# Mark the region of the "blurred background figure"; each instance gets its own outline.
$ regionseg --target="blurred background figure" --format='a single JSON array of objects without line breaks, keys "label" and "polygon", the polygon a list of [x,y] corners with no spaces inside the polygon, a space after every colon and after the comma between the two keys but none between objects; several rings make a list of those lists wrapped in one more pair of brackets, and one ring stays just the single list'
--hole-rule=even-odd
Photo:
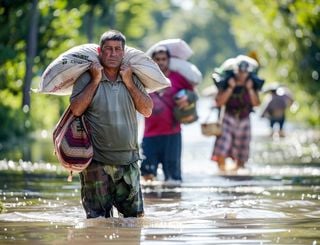
[{"label": "blurred background figure", "polygon": [[284,131],[284,127],[286,119],[286,112],[289,107],[293,104],[294,100],[292,95],[290,91],[286,87],[279,84],[275,82],[265,89],[264,91],[267,95],[262,106],[262,112],[261,116],[266,118],[269,120],[270,130],[270,136],[272,137],[276,135],[280,137],[284,137],[285,135]]},{"label": "blurred background figure", "polygon": [[231,158],[235,162],[236,166],[235,169],[243,168],[249,157],[249,149],[251,138],[251,124],[249,115],[253,111],[253,107],[260,105],[260,101],[258,92],[261,88],[264,82],[264,81],[257,77],[256,73],[258,69],[258,63],[246,56],[238,56],[238,57],[226,60],[219,69],[215,69],[215,72],[212,77],[218,89],[218,93],[215,99],[216,105],[221,108],[225,106],[222,124],[222,134],[216,138],[211,159],[217,163],[220,170],[223,171],[228,170],[225,163],[227,158]]},{"label": "blurred background figure", "polygon": [[[164,175],[164,180],[168,183],[174,183],[178,184],[182,181],[181,170],[181,157],[182,147],[181,122],[174,115],[175,108],[184,108],[194,103],[196,99],[196,95],[194,91],[194,86],[183,77],[180,73],[170,70],[169,66],[171,54],[166,46],[157,46],[151,55],[152,59],[157,63],[164,74],[171,82],[171,87],[165,88],[163,90],[150,93],[154,106],[152,114],[149,118],[145,118],[145,122],[144,133],[142,141],[142,147],[144,159],[141,164],[141,175],[145,181],[151,181],[156,179],[158,166],[161,162]],[[197,120],[191,118],[191,121]]]}]

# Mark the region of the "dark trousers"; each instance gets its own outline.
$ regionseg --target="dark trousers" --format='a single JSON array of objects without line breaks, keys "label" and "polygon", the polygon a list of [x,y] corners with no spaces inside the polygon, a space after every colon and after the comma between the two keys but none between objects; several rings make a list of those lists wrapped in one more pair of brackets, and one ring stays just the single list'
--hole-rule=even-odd
[{"label": "dark trousers", "polygon": [[164,171],[165,180],[173,179],[174,180],[182,180],[181,173],[181,157],[182,145],[181,133],[176,134],[147,137],[143,138],[142,147],[144,158],[141,164],[141,172],[142,176],[150,174],[157,175],[158,164],[161,163]]},{"label": "dark trousers", "polygon": [[270,126],[272,130],[274,126],[274,125],[278,123],[279,125],[279,129],[282,130],[285,122],[285,117],[283,116],[284,117],[276,118],[270,118]]}]

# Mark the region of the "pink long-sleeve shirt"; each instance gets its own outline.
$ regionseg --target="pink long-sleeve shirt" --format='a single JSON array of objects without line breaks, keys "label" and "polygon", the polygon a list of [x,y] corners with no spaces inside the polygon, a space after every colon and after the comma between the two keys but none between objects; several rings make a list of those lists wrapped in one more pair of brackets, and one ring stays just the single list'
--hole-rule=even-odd
[{"label": "pink long-sleeve shirt", "polygon": [[179,90],[184,89],[192,90],[193,92],[193,87],[183,76],[176,72],[170,71],[168,77],[171,82],[171,87],[165,88],[164,91],[151,93],[150,95],[153,101],[154,105],[152,114],[149,118],[145,118],[145,122],[144,137],[149,137],[154,136],[175,134],[181,132],[181,124],[174,119],[173,109],[175,105],[174,96]]}]

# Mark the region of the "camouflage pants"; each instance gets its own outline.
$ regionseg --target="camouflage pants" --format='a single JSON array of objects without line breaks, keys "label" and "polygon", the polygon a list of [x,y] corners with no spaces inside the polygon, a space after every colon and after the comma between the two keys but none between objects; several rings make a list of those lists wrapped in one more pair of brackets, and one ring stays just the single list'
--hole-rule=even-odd
[{"label": "camouflage pants", "polygon": [[101,216],[106,217],[112,217],[112,207],[115,206],[119,212],[125,217],[139,217],[143,216],[143,201],[140,183],[140,171],[137,161],[128,165],[104,165],[98,162],[92,161],[87,169],[86,169],[80,173],[81,187],[81,192],[82,204],[86,212],[87,218],[95,218]]}]

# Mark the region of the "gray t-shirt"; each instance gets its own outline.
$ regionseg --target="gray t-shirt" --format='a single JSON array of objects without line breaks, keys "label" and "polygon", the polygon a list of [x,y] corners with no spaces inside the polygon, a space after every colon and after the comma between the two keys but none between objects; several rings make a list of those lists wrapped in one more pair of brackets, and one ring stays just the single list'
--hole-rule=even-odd
[{"label": "gray t-shirt", "polygon": [[[104,74],[103,75],[102,79],[90,104],[84,114],[90,126],[91,137],[94,151],[93,159],[107,165],[124,165],[129,164],[139,159],[137,115],[132,97],[127,89],[120,76],[119,75],[115,82],[110,82]],[[71,100],[81,93],[83,90],[89,83],[91,79],[89,72],[84,72],[77,80],[74,85],[71,97]],[[147,94],[146,90],[136,76],[133,76],[135,85],[144,93]]]}]

